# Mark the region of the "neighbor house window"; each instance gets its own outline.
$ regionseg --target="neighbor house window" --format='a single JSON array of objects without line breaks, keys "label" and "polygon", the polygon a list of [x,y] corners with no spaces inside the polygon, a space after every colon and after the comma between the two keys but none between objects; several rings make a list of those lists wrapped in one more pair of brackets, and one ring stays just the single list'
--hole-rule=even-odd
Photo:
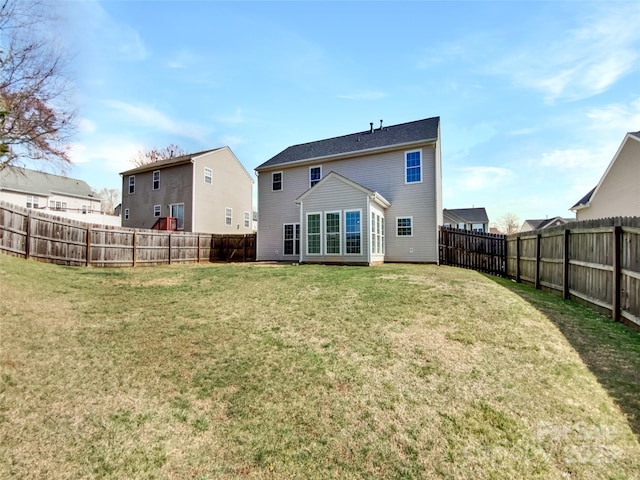
[{"label": "neighbor house window", "polygon": [[375,211],[371,211],[371,253],[373,254],[380,255],[384,254],[385,248],[385,220],[383,216],[379,213]]},{"label": "neighbor house window", "polygon": [[[29,208],[39,208],[39,197],[37,196],[27,195],[26,200],[26,207]],[[46,207],[46,203],[45,201],[45,205]]]},{"label": "neighbor house window", "polygon": [[51,200],[49,205],[51,210],[62,211],[66,211],[67,207],[67,203],[66,202],[56,201]]},{"label": "neighbor house window", "polygon": [[125,208],[127,209],[124,209],[124,217],[125,219],[129,219],[130,213],[130,212],[129,208]]},{"label": "neighbor house window", "polygon": [[281,191],[283,188],[283,173],[281,172],[273,172],[272,175],[272,191]]},{"label": "neighbor house window", "polygon": [[246,211],[244,213],[244,226],[245,228],[249,228],[250,226],[250,213]]},{"label": "neighbor house window", "polygon": [[421,150],[405,152],[405,183],[417,183],[422,182],[421,154]]},{"label": "neighbor house window", "polygon": [[153,209],[154,217],[160,217],[161,215],[161,205],[154,205]]},{"label": "neighbor house window", "polygon": [[212,169],[207,167],[205,167],[204,170],[204,180],[205,184],[207,184],[211,185],[212,183]]},{"label": "neighbor house window", "polygon": [[477,232],[485,232],[485,228],[484,224],[480,223],[478,224],[472,224],[472,231]]},{"label": "neighbor house window", "polygon": [[227,207],[226,209],[225,207],[225,225],[230,226],[232,225],[232,209]]},{"label": "neighbor house window", "polygon": [[184,229],[184,203],[180,203],[178,204],[171,204],[169,207],[170,217],[176,218],[176,227],[179,231]]},{"label": "neighbor house window", "polygon": [[284,224],[284,236],[283,234],[284,242],[283,249],[284,255],[299,255],[300,239],[300,226],[299,222],[294,224]]},{"label": "neighbor house window", "polygon": [[318,166],[314,167],[310,167],[309,170],[309,186],[312,187],[318,183],[321,179],[322,175],[322,171],[321,166]]},{"label": "neighbor house window", "polygon": [[321,253],[321,213],[309,213],[307,216],[307,254],[312,255]]},{"label": "neighbor house window", "polygon": [[361,211],[345,211],[345,254],[361,254]]},{"label": "neighbor house window", "polygon": [[412,217],[397,217],[397,236],[413,236],[412,229]]},{"label": "neighbor house window", "polygon": [[82,214],[87,214],[90,209],[90,206],[84,205],[82,205]]},{"label": "neighbor house window", "polygon": [[158,170],[154,171],[153,172],[153,184],[152,189],[155,190],[159,190],[160,188],[160,171]]},{"label": "neighbor house window", "polygon": [[135,192],[135,177],[136,176],[132,175],[128,177],[129,190],[129,194],[134,194]]},{"label": "neighbor house window", "polygon": [[340,212],[325,212],[325,238],[326,254],[334,254],[341,255],[341,218]]},{"label": "neighbor house window", "polygon": [[459,223],[457,224],[457,228],[462,230],[466,230],[466,228],[467,224],[463,222],[464,223]]}]

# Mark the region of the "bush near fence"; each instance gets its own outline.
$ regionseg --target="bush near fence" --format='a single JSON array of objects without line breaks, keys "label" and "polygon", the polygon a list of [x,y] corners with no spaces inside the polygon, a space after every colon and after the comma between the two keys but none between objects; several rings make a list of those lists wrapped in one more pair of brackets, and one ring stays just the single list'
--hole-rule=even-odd
[{"label": "bush near fence", "polygon": [[0,201],[0,250],[15,255],[59,264],[95,266],[129,266],[209,261],[256,261],[256,234],[227,235],[138,229],[84,223],[24,208]]}]

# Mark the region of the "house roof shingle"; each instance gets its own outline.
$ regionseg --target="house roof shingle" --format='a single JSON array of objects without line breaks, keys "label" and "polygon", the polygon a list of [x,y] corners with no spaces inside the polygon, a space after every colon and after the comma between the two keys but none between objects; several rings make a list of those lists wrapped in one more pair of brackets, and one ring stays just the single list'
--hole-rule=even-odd
[{"label": "house roof shingle", "polygon": [[204,154],[219,150],[223,147],[216,148],[194,153],[184,155],[177,157],[173,157],[149,163],[145,165],[121,172],[120,175],[130,175],[158,169],[170,166],[178,165],[191,162],[193,158],[197,157]]},{"label": "house roof shingle", "polygon": [[579,207],[587,205],[591,198],[591,197],[596,189],[596,186],[592,189],[574,205],[569,209],[572,210]]},{"label": "house roof shingle", "polygon": [[486,223],[489,221],[488,216],[484,207],[476,207],[478,208],[455,209],[444,209],[444,214],[451,214],[469,223]]},{"label": "house roof shingle", "polygon": [[43,196],[49,196],[55,193],[78,197],[87,198],[99,199],[96,194],[92,189],[85,181],[77,179],[49,173],[42,172],[15,166],[8,166],[0,170],[0,189],[14,191]]},{"label": "house roof shingle", "polygon": [[438,139],[439,116],[391,126],[385,126],[381,129],[368,130],[342,136],[290,146],[256,168],[256,171],[267,168],[289,163],[378,149],[391,146],[409,144],[424,141],[434,141]]}]

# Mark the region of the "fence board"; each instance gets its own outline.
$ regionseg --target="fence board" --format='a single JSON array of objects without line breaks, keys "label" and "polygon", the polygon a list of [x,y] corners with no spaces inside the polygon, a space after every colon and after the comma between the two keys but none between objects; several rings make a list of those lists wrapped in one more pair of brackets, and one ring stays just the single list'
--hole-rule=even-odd
[{"label": "fence board", "polygon": [[452,228],[442,227],[439,233],[440,263],[453,266],[472,269],[498,275],[504,275],[506,271],[507,253],[506,236],[486,233],[474,232]]},{"label": "fence board", "polygon": [[71,265],[104,266],[127,266],[164,264],[176,262],[221,261],[256,261],[256,234],[220,235],[173,231],[169,232],[87,224],[33,211],[0,201],[0,250],[27,258],[31,256],[40,260]]}]

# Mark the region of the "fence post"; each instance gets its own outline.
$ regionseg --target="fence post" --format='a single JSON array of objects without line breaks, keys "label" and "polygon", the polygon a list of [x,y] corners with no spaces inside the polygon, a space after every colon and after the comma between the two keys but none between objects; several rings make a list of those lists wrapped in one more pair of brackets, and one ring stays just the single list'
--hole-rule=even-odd
[{"label": "fence post", "polygon": [[91,262],[91,226],[88,226],[87,229],[86,250],[86,266],[89,267]]},{"label": "fence post", "polygon": [[516,238],[516,282],[520,284],[521,278],[520,256],[521,250],[521,240],[519,234]]},{"label": "fence post", "polygon": [[32,221],[31,212],[29,209],[27,216],[26,234],[25,253],[25,259],[28,259],[30,256],[30,252],[31,230],[31,219]]},{"label": "fence post", "polygon": [[201,258],[200,239],[200,235],[198,234],[196,235],[197,241],[197,262],[200,263]]},{"label": "fence post", "polygon": [[621,318],[621,246],[622,226],[613,226],[613,279],[612,286],[613,290],[612,295],[612,319],[617,322],[619,322]]},{"label": "fence post", "polygon": [[171,243],[171,239],[172,237],[170,233],[168,236],[168,253],[169,265],[173,264],[172,263],[172,256]]},{"label": "fence post", "polygon": [[132,266],[135,267],[136,265],[136,260],[137,240],[137,231],[134,230],[133,237],[133,249]]},{"label": "fence post", "polygon": [[564,233],[563,260],[563,299],[570,299],[569,284],[569,277],[570,253],[569,249],[570,245],[570,230],[565,228]]},{"label": "fence post", "polygon": [[535,250],[536,254],[536,258],[535,263],[536,261],[535,272],[535,288],[539,290],[541,288],[540,277],[541,250],[541,235],[539,232],[536,236],[536,248]]}]

